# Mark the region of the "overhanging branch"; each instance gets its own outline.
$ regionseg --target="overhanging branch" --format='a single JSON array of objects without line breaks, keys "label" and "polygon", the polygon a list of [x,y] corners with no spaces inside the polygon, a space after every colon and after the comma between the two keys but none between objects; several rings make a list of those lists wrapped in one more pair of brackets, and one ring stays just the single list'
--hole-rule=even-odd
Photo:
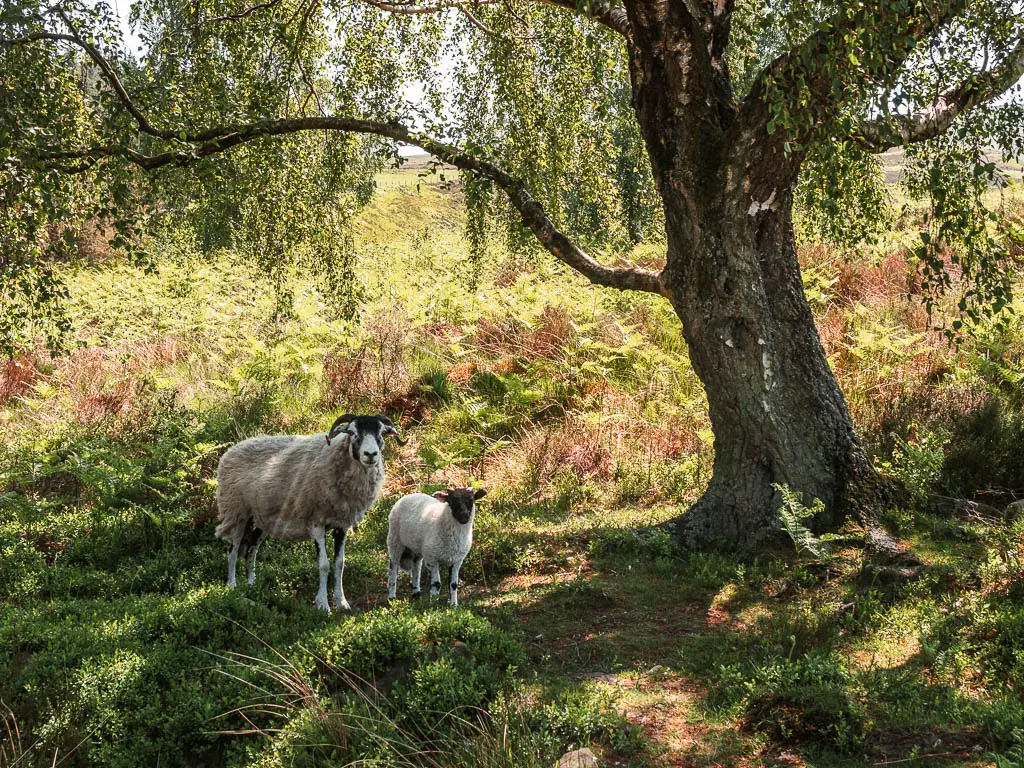
[{"label": "overhanging branch", "polygon": [[179,136],[179,141],[189,148],[150,155],[146,155],[119,145],[98,146],[69,152],[51,153],[40,158],[47,167],[76,171],[87,170],[105,158],[121,158],[147,170],[168,166],[181,166],[256,139],[313,130],[330,130],[374,135],[417,146],[438,158],[464,170],[469,170],[491,180],[503,190],[520,214],[524,223],[551,254],[595,284],[626,290],[635,290],[666,295],[658,273],[638,268],[609,267],[598,262],[581,249],[553,224],[542,207],[521,181],[488,160],[468,153],[455,146],[413,131],[399,124],[330,116],[274,119]]},{"label": "overhanging branch", "polygon": [[61,8],[55,7],[50,11],[59,17],[67,29],[67,33],[37,32],[11,39],[0,39],[0,46],[15,46],[39,41],[68,42],[83,50],[100,71],[122,105],[134,119],[141,131],[152,136],[166,140],[174,140],[175,132],[160,130],[152,125],[146,116],[133,102],[109,60],[93,45],[82,37]]},{"label": "overhanging branch", "polygon": [[[118,142],[75,150],[40,153],[37,157],[44,167],[66,173],[86,172],[106,158],[119,158],[146,170],[169,166],[181,166],[256,139],[313,130],[331,130],[375,135],[418,146],[442,160],[490,179],[505,192],[527,226],[552,255],[596,284],[626,290],[635,290],[667,295],[658,273],[638,268],[609,267],[593,259],[553,224],[542,207],[521,182],[491,161],[468,153],[455,146],[413,131],[399,124],[330,116],[271,119],[192,132],[156,128],[127,92],[112,65],[97,48],[80,36],[64,13],[58,9],[57,13],[68,28],[70,34],[40,33],[12,40],[0,40],[0,44],[20,44],[40,40],[70,42],[81,48],[99,68],[121,104],[134,119],[140,132],[171,144],[177,148],[154,154],[145,154]],[[562,4],[564,0],[550,0],[555,4]]]},{"label": "overhanging branch", "polygon": [[940,135],[949,129],[956,117],[969,109],[997,98],[1015,84],[1024,74],[1024,37],[1016,45],[998,66],[967,78],[955,87],[942,94],[926,107],[908,115],[888,115],[876,119],[863,121],[859,125],[859,140],[872,152],[882,152],[895,147],[927,140]]},{"label": "overhanging branch", "polygon": [[281,0],[267,0],[267,1],[250,6],[240,11],[207,18],[202,20],[199,26],[205,24],[229,21],[236,21],[241,20],[250,15],[270,8],[280,4]]}]

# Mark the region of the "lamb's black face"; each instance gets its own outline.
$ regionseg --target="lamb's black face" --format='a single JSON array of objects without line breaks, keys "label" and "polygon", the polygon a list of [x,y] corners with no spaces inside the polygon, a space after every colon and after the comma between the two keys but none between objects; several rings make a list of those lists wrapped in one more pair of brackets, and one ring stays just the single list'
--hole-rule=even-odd
[{"label": "lamb's black face", "polygon": [[485,496],[487,492],[485,489],[457,488],[438,492],[433,495],[443,501],[447,502],[455,519],[461,524],[470,523],[475,506],[475,501]]},{"label": "lamb's black face", "polygon": [[351,414],[346,414],[335,421],[327,435],[327,443],[330,444],[332,438],[343,432],[349,436],[348,446],[352,459],[367,467],[373,467],[381,461],[384,439],[385,435],[393,435],[398,443],[404,445],[392,421],[387,416],[359,416]]}]

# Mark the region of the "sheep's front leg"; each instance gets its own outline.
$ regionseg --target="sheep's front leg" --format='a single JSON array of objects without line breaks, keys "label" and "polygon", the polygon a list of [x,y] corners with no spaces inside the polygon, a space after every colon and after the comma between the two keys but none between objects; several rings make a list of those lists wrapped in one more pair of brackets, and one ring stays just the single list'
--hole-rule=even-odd
[{"label": "sheep's front leg", "polygon": [[453,564],[450,571],[450,603],[453,607],[458,605],[457,589],[459,584],[459,572],[463,561],[460,559]]},{"label": "sheep's front leg", "polygon": [[347,532],[345,529],[337,528],[333,530],[335,547],[333,564],[334,566],[334,577],[335,581],[334,598],[335,607],[340,610],[351,610],[350,605],[345,597],[343,587],[343,579],[345,552],[345,547]]},{"label": "sheep's front leg", "polygon": [[316,546],[318,557],[319,579],[319,587],[315,601],[315,606],[325,611],[329,612],[327,593],[327,581],[330,568],[330,562],[326,549],[326,535],[325,528],[321,525],[314,525],[309,532]]},{"label": "sheep's front leg", "polygon": [[228,557],[228,573],[227,584],[230,589],[236,587],[236,573],[237,561],[242,543],[244,539],[244,529],[243,533],[231,542],[231,546]]},{"label": "sheep's front leg", "polygon": [[411,599],[418,599],[420,596],[420,584],[423,561],[423,557],[415,557],[410,570],[411,586],[412,590]]},{"label": "sheep's front leg", "polygon": [[439,564],[434,562],[431,566],[431,581],[430,594],[431,598],[435,597],[439,594],[441,586]]}]

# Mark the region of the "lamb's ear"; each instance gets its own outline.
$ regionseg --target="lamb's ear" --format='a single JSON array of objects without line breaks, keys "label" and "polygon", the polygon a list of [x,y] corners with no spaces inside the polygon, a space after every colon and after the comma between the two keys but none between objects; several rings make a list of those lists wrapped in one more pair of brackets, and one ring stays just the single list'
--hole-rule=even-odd
[{"label": "lamb's ear", "polygon": [[403,446],[407,443],[401,437],[394,424],[391,419],[382,414],[377,416],[383,427],[381,434],[385,436],[389,435],[394,437],[396,442],[401,446]]},{"label": "lamb's ear", "polygon": [[336,436],[338,432],[338,428],[352,421],[357,418],[355,414],[347,413],[337,418],[328,431],[326,437],[327,444],[330,445],[332,438]]},{"label": "lamb's ear", "polygon": [[474,493],[474,500],[478,500],[482,498],[487,495],[487,491],[483,488],[478,488]]},{"label": "lamb's ear", "polygon": [[448,502],[448,491],[437,491],[432,494],[433,497],[444,502]]}]

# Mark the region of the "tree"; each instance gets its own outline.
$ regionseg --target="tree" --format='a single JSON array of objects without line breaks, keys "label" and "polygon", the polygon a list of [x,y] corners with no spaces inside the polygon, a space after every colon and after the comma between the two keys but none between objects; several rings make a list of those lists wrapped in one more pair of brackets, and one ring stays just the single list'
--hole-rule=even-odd
[{"label": "tree", "polygon": [[[931,158],[962,158],[989,174],[992,169],[962,148],[996,145],[1010,155],[1024,150],[1018,81],[1024,73],[1024,21],[1019,4],[1005,0],[879,0],[802,3],[719,0],[361,0],[141,0],[132,9],[147,49],[139,61],[120,50],[115,20],[104,5],[21,1],[4,15],[0,43],[5,91],[22,94],[0,117],[8,147],[3,167],[21,185],[5,206],[44,209],[38,190],[91,189],[105,216],[126,210],[129,199],[150,201],[131,210],[143,216],[169,199],[203,200],[232,173],[236,205],[246,165],[293,142],[314,142],[321,153],[365,160],[365,171],[388,150],[376,138],[416,145],[464,171],[473,218],[500,214],[495,187],[513,212],[512,235],[526,229],[550,254],[597,285],[659,294],[679,316],[695,370],[706,388],[715,440],[714,476],[701,500],[680,519],[680,538],[689,546],[759,547],[777,534],[777,483],[825,502],[814,529],[834,529],[851,516],[870,526],[882,491],[825,357],[803,289],[794,241],[793,202],[802,173],[828,195],[846,178],[878,174],[871,154],[927,141]],[[634,204],[611,199],[623,189],[635,199],[643,185],[614,183],[614,169],[648,170],[627,158],[645,153],[663,216],[666,262],[657,270],[595,259],[580,244],[605,248],[618,242],[599,233],[623,209],[630,237],[638,237]],[[985,239],[987,229],[963,215],[968,197],[943,193],[948,177],[932,172],[933,214],[920,253],[934,268],[939,241]],[[1004,294],[1008,283],[989,247],[962,265],[978,281],[977,300]],[[430,108],[414,116],[402,99],[402,83],[415,81]],[[372,140],[333,144],[352,134]]]}]

